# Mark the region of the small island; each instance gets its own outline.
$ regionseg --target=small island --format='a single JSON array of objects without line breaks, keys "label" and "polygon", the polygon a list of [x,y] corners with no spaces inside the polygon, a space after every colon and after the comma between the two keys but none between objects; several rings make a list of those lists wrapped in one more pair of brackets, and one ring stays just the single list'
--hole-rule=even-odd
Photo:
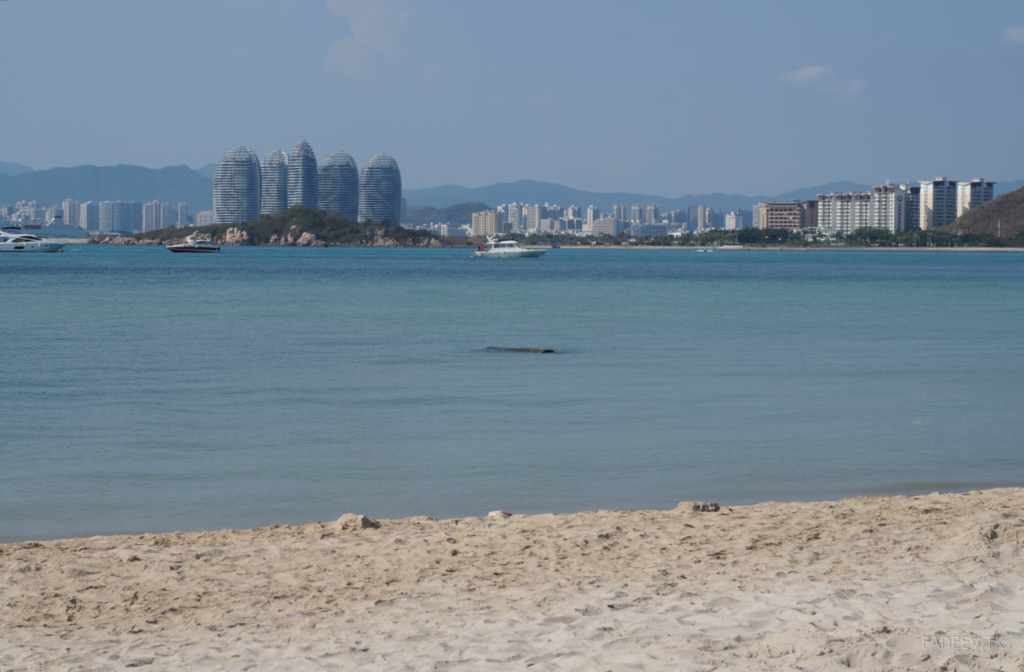
[{"label": "small island", "polygon": [[293,246],[316,247],[342,246],[355,247],[446,247],[459,244],[426,231],[412,230],[386,222],[354,222],[341,215],[297,205],[272,215],[264,215],[247,223],[227,224],[180,229],[170,228],[129,235],[97,237],[89,241],[95,244],[147,245],[169,245],[183,243],[188,236],[206,236],[216,244],[230,246]]}]

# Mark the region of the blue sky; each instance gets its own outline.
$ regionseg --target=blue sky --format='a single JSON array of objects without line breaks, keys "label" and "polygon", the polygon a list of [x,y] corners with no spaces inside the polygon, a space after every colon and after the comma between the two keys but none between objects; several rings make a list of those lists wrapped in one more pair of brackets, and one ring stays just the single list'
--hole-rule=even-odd
[{"label": "blue sky", "polygon": [[360,165],[382,151],[397,158],[409,189],[455,183],[470,187],[525,178],[556,182],[583,190],[675,194],[715,192],[768,194],[845,179],[863,183],[945,177],[1007,180],[1024,178],[1024,3],[884,2],[690,2],[339,0],[0,0],[1,160],[42,168],[85,164],[201,167],[242,143],[262,156],[306,138],[321,160],[338,149],[350,152]]}]

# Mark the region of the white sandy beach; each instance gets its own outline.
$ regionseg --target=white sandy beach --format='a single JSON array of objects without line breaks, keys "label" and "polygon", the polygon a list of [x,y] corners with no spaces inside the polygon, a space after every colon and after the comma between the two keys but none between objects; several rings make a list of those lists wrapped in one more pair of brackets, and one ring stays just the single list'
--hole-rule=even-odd
[{"label": "white sandy beach", "polygon": [[668,511],[635,511],[434,520],[425,517],[381,522],[379,528],[361,528],[350,515],[341,521],[248,530],[104,537],[0,546],[0,667],[4,670],[591,670],[1020,670],[1024,664],[1024,488],[978,492],[788,504],[768,503],[696,514],[689,505]]}]

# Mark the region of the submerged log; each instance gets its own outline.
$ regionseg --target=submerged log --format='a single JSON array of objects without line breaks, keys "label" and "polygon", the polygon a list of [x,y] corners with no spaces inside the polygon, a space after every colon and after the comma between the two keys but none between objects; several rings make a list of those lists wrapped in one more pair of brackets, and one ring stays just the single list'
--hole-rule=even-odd
[{"label": "submerged log", "polygon": [[519,352],[530,353],[555,353],[555,351],[550,349],[519,348],[495,347],[491,346],[486,348],[487,351]]}]

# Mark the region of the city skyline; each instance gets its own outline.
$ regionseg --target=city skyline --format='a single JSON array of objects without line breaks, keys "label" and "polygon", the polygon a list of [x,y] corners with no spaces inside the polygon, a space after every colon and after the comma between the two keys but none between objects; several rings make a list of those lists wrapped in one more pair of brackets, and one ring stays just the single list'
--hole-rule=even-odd
[{"label": "city skyline", "polygon": [[[707,193],[725,189],[752,194],[779,193],[793,186],[846,180],[875,185],[892,175],[904,180],[947,174],[1007,181],[1022,179],[1012,149],[1024,141],[1014,115],[1024,94],[1011,84],[1024,56],[1024,6],[1003,1],[960,17],[950,4],[863,4],[855,13],[846,7],[793,2],[783,5],[691,6],[668,2],[629,6],[612,3],[526,3],[513,7],[456,2],[436,6],[395,0],[371,3],[257,0],[245,6],[185,0],[170,6],[103,0],[85,6],[65,0],[46,5],[13,0],[0,4],[0,19],[12,28],[0,47],[0,58],[20,64],[7,84],[19,97],[0,114],[6,127],[20,129],[0,140],[0,160],[40,168],[79,165],[204,166],[220,158],[210,148],[246,145],[263,157],[300,127],[313,147],[341,147],[361,161],[383,149],[403,159],[405,185],[414,189],[455,183],[471,187],[530,178],[597,192]],[[316,104],[269,99],[241,106],[268,76],[284,78],[298,90],[317,91]],[[133,83],[147,81],[187,93],[179,106],[152,106]],[[201,48],[153,49],[148,25],[186,36]],[[543,42],[544,50],[488,48],[495,30]],[[275,43],[282,34],[303,34],[302,44],[272,52],[252,45]],[[30,25],[44,25],[57,50],[40,50]],[[32,101],[53,100],[53,91],[76,105],[48,105],[43,115]],[[990,134],[948,133],[950,127],[981,128]],[[954,81],[966,82],[969,95],[955,94]],[[624,90],[650,91],[643,99],[622,95]],[[781,29],[801,39],[776,38]]]}]

